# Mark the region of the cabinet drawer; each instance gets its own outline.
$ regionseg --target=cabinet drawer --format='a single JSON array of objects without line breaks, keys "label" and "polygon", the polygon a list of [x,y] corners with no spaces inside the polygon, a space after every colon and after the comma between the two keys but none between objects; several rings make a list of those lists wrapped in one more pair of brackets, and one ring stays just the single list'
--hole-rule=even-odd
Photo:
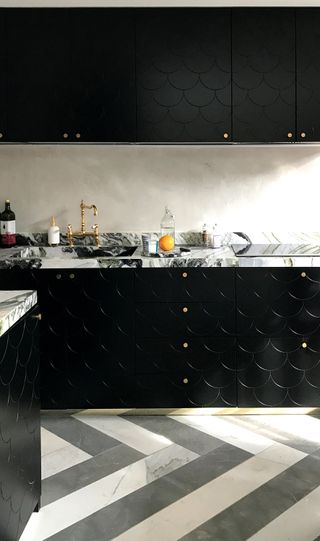
[{"label": "cabinet drawer", "polygon": [[320,269],[284,268],[267,268],[254,269],[237,269],[236,280],[237,308],[236,323],[237,335],[242,336],[248,335],[277,336],[305,336],[317,333],[320,328]]},{"label": "cabinet drawer", "polygon": [[237,361],[238,398],[240,407],[275,407],[298,406],[320,406],[320,334],[302,340],[298,337],[283,337],[271,338],[255,337],[242,338],[238,340]]},{"label": "cabinet drawer", "polygon": [[138,375],[136,379],[136,397],[137,407],[205,407],[221,407],[236,406],[236,380],[234,372],[230,372],[229,377],[219,378],[213,368],[204,373],[187,370],[182,373],[172,374],[167,373],[154,375]]},{"label": "cabinet drawer", "polygon": [[234,335],[235,331],[235,309],[233,300],[221,297],[214,303],[136,303],[136,335],[139,337],[180,337],[221,336]]},{"label": "cabinet drawer", "polygon": [[235,340],[231,339],[211,339],[193,340],[187,342],[163,340],[142,339],[138,341],[136,345],[135,364],[135,371],[139,374],[148,374],[164,372],[182,372],[186,370],[199,374],[208,370],[213,370],[218,374],[228,377],[235,371]]},{"label": "cabinet drawer", "polygon": [[230,268],[199,268],[151,269],[141,269],[135,272],[135,293],[136,301],[145,302],[180,302],[184,301],[195,302],[214,302],[221,303],[222,299],[232,303],[234,302],[234,269]]}]

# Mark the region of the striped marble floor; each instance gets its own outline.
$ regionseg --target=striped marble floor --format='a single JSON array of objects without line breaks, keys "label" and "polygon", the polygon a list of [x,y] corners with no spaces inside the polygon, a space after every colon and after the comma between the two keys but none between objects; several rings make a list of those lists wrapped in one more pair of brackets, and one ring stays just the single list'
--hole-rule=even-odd
[{"label": "striped marble floor", "polygon": [[313,541],[320,539],[320,419],[318,415],[144,416],[127,415],[111,416],[93,410],[73,413],[43,413],[42,418],[42,510],[33,515],[20,541],[179,541]]}]

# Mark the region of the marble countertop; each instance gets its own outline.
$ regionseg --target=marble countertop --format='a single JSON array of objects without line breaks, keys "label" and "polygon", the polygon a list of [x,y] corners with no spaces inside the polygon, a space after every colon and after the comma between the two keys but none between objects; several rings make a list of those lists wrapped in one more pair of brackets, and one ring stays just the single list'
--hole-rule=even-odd
[{"label": "marble countertop", "polygon": [[32,308],[37,304],[37,295],[36,291],[0,291],[0,337],[4,334]]}]

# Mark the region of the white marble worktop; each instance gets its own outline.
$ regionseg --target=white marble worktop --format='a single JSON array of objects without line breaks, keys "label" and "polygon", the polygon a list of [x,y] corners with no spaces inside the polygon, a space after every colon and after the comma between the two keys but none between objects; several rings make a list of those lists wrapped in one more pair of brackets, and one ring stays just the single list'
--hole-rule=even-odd
[{"label": "white marble worktop", "polygon": [[37,304],[37,295],[36,291],[26,290],[28,291],[0,291],[0,337],[4,334],[32,308]]}]

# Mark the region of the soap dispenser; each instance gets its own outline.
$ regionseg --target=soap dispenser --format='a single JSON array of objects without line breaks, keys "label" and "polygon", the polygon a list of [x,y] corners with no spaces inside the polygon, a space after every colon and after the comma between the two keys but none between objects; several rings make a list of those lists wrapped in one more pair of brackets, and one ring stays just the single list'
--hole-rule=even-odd
[{"label": "soap dispenser", "polygon": [[50,224],[50,226],[48,229],[48,244],[51,246],[57,246],[60,242],[60,228],[56,224],[55,218],[56,217],[52,216]]}]

